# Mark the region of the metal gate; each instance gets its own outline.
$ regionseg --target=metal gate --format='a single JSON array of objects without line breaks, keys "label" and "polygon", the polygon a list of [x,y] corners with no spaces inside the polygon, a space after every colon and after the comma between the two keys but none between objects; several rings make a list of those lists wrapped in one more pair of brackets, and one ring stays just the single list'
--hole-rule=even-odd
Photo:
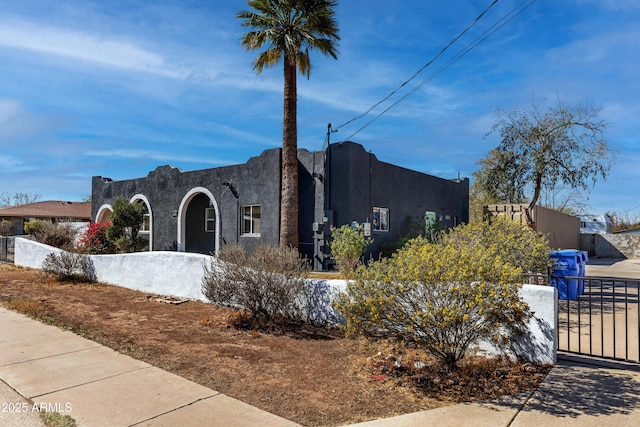
[{"label": "metal gate", "polygon": [[[603,277],[561,277],[566,280],[568,300],[558,300],[558,350],[578,354],[625,361],[636,363],[640,363],[640,334],[639,287],[640,279],[630,279]],[[572,294],[577,294],[574,300]]]},{"label": "metal gate", "polygon": [[8,237],[0,236],[0,262],[14,263],[14,259],[15,237]]}]

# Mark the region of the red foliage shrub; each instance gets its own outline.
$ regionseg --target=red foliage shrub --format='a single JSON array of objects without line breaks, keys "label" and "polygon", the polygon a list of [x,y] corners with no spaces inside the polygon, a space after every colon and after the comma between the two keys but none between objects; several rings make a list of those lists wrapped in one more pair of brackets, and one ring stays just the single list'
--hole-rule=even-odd
[{"label": "red foliage shrub", "polygon": [[101,223],[97,222],[89,225],[89,226],[78,242],[78,249],[82,252],[90,254],[101,254],[116,253],[116,246],[107,237],[107,230],[112,224],[108,222]]}]

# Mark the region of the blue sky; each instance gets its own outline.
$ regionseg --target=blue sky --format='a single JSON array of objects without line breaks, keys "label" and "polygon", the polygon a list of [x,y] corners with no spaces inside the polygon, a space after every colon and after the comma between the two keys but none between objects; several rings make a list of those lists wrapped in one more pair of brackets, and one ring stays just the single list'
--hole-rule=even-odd
[{"label": "blue sky", "polygon": [[[24,192],[41,195],[41,199],[79,200],[91,194],[91,176],[98,175],[116,180],[142,177],[158,166],[168,164],[186,171],[241,163],[267,149],[282,145],[282,71],[280,66],[256,75],[250,65],[257,52],[245,52],[238,41],[244,30],[234,15],[248,8],[244,0],[155,0],[151,1],[25,0],[4,3],[0,21],[0,193]],[[451,59],[517,6],[531,1],[501,0],[462,38],[393,97],[364,118],[343,127],[331,137],[332,142],[348,139],[362,144],[383,161],[447,178],[469,175],[478,168],[476,162],[498,143],[497,136],[484,137],[496,120],[495,110],[531,106],[532,99],[552,105],[558,97],[569,103],[584,100],[604,107],[600,117],[608,121],[606,139],[621,154],[608,180],[593,187],[588,200],[591,212],[615,211],[640,216],[640,103],[640,3],[636,0],[538,0],[449,68],[443,69]],[[337,9],[341,38],[338,61],[313,53],[311,79],[298,78],[298,147],[314,151],[323,149],[328,122],[336,127],[365,112],[420,69],[487,7],[492,1],[342,0]],[[394,102],[427,81],[425,85],[353,136],[351,135]]]}]

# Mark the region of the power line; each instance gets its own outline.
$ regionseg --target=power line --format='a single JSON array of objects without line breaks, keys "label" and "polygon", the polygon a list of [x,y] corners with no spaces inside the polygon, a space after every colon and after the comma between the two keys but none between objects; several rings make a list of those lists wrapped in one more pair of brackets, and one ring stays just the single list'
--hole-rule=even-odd
[{"label": "power line", "polygon": [[[381,112],[376,116],[345,139],[348,140],[367,127],[376,120],[406,99],[421,89],[441,74],[445,72],[459,61],[471,51],[522,13],[538,0],[524,0],[506,14],[458,53],[446,63],[415,88]],[[396,93],[436,59],[440,56],[444,50],[423,67],[407,81],[389,95],[362,114],[340,126],[342,127],[355,121],[367,115],[375,108]],[[449,47],[452,43],[451,41],[445,49]],[[467,27],[466,31],[471,27]],[[458,40],[459,36],[454,40]]]},{"label": "power line", "polygon": [[407,80],[404,82],[396,89],[380,101],[373,105],[372,107],[362,114],[335,128],[336,131],[341,128],[365,116],[382,103],[391,97],[421,73],[425,69],[433,63],[437,59],[452,45],[458,40],[480,20],[499,0],[495,0],[477,17],[459,34],[452,40],[434,57],[424,65]]}]

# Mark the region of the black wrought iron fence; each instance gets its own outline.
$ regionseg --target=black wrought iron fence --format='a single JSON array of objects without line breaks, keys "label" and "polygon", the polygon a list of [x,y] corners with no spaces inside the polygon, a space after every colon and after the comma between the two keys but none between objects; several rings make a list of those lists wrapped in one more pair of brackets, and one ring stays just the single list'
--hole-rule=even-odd
[{"label": "black wrought iron fence", "polygon": [[526,284],[538,285],[542,285],[551,284],[551,278],[550,274],[532,274],[528,273],[521,275],[521,283]]},{"label": "black wrought iron fence", "polygon": [[15,237],[8,237],[0,236],[0,262],[14,263],[15,243]]},{"label": "black wrought iron fence", "polygon": [[631,362],[640,363],[640,312],[639,308],[640,292],[640,279],[632,279],[601,277],[579,277],[573,276],[553,277],[560,286],[566,286],[566,299],[558,300],[558,350],[567,352]]}]

